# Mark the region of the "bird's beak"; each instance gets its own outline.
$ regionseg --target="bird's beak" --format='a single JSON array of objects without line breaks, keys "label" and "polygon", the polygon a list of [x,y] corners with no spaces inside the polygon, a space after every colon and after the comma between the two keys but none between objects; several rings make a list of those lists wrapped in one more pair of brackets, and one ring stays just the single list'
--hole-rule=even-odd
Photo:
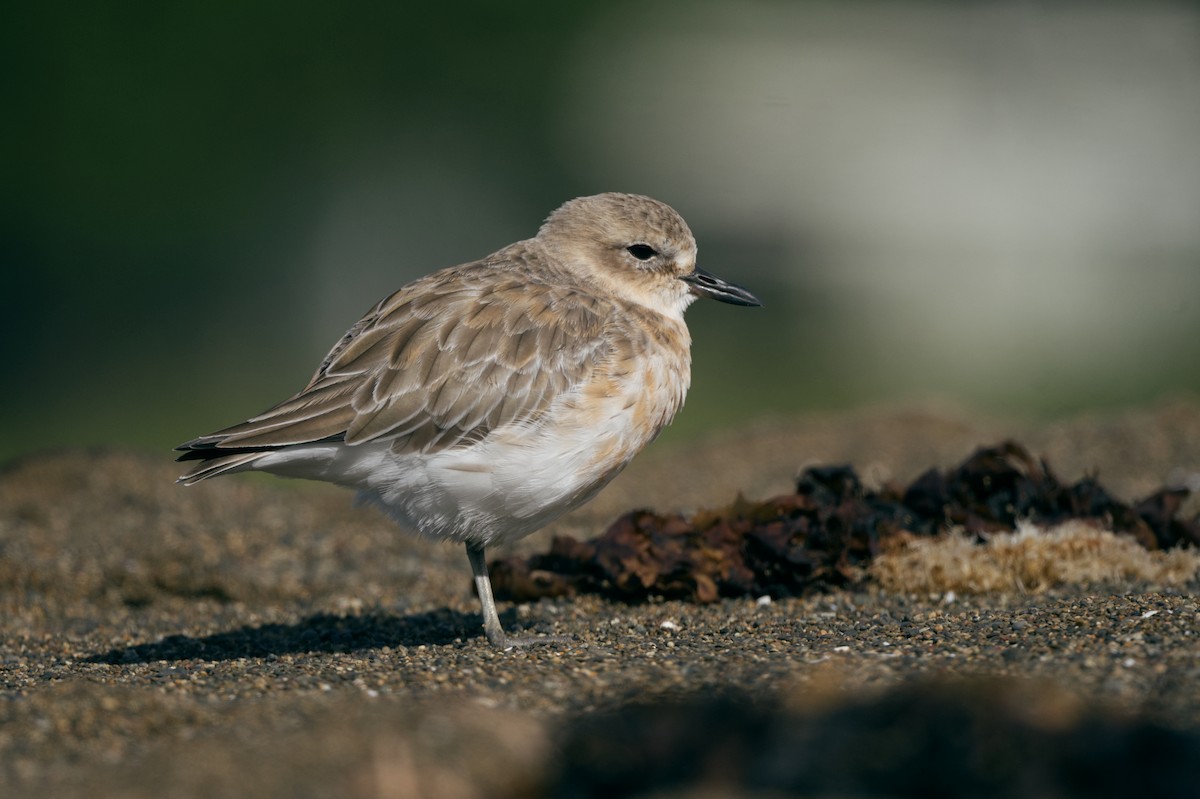
[{"label": "bird's beak", "polygon": [[762,303],[749,291],[735,284],[723,280],[700,268],[696,268],[693,273],[682,276],[680,279],[689,284],[692,293],[698,296],[707,297],[731,304],[754,307],[761,307]]}]

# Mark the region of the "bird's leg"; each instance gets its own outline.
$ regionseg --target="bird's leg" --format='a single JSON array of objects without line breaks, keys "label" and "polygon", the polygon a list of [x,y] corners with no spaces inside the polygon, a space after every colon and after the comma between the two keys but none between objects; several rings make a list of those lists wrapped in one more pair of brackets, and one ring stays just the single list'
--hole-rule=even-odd
[{"label": "bird's leg", "polygon": [[537,644],[556,643],[569,643],[572,639],[562,636],[544,636],[533,638],[526,637],[518,638],[506,636],[500,623],[490,583],[485,556],[484,545],[467,542],[466,549],[474,577],[476,589],[480,600],[485,632],[489,643],[497,649],[504,650]]},{"label": "bird's leg", "polygon": [[485,632],[489,642],[493,647],[503,650],[510,648],[500,623],[490,583],[485,556],[485,550],[483,545],[467,542],[466,549],[474,577],[477,593],[480,599]]}]

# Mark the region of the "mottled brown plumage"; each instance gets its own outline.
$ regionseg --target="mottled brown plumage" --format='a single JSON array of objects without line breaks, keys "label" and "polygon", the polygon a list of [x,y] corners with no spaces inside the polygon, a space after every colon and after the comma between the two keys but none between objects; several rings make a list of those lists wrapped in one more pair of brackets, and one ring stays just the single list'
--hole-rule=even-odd
[{"label": "mottled brown plumage", "polygon": [[483,565],[483,546],[524,536],[593,496],[670,421],[682,405],[690,379],[690,340],[682,312],[698,294],[748,306],[759,304],[751,294],[695,268],[696,246],[686,222],[666,204],[638,195],[605,194],[571,200],[550,215],[536,235],[475,262],[439,271],[405,286],[373,308],[337,342],[303,390],[252,419],[182,444],[180,461],[198,461],[180,480],[187,484],[228,472],[258,470],[349,485],[401,522],[428,536],[466,542],[480,589],[489,641],[505,647]]}]

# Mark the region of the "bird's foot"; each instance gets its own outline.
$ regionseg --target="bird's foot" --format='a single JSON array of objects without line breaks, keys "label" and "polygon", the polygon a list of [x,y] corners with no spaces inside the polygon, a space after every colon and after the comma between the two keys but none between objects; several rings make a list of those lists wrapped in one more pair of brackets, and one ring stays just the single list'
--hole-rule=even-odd
[{"label": "bird's foot", "polygon": [[575,640],[569,636],[552,635],[524,636],[510,636],[505,634],[502,629],[486,629],[487,640],[492,647],[501,651],[506,651],[550,644],[569,644]]},{"label": "bird's foot", "polygon": [[486,637],[493,648],[503,651],[539,645],[572,643],[572,638],[564,636],[530,636],[514,637],[506,636],[500,623],[494,600],[487,569],[483,544],[467,542],[466,548],[472,569],[480,602]]}]

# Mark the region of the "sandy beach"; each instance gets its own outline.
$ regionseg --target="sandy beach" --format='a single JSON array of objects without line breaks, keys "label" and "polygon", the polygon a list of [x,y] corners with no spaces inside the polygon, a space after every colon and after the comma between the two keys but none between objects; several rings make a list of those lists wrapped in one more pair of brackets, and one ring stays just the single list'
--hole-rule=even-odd
[{"label": "sandy beach", "polygon": [[[168,454],[109,450],[48,452],[9,463],[0,476],[0,791],[4,796],[578,796],[655,791],[660,795],[758,795],[799,791],[814,795],[1030,795],[1184,795],[1200,773],[1200,618],[1196,579],[1051,586],[1044,590],[921,592],[877,584],[786,599],[723,599],[708,605],[656,600],[630,606],[590,595],[500,607],[506,628],[569,637],[572,642],[504,653],[493,651],[482,637],[465,557],[459,548],[404,536],[371,509],[352,509],[349,494],[322,486],[235,477],[183,490]],[[766,421],[684,445],[652,447],[596,501],[499,556],[543,551],[555,533],[591,538],[631,508],[688,511],[787,492],[801,466],[850,462],[870,481],[910,480],[929,467],[950,467],[982,444],[1015,437],[1069,480],[1091,473],[1125,502],[1200,474],[1200,404],[1179,400],[1141,409],[1037,423],[986,419],[943,408],[883,409]]]}]

